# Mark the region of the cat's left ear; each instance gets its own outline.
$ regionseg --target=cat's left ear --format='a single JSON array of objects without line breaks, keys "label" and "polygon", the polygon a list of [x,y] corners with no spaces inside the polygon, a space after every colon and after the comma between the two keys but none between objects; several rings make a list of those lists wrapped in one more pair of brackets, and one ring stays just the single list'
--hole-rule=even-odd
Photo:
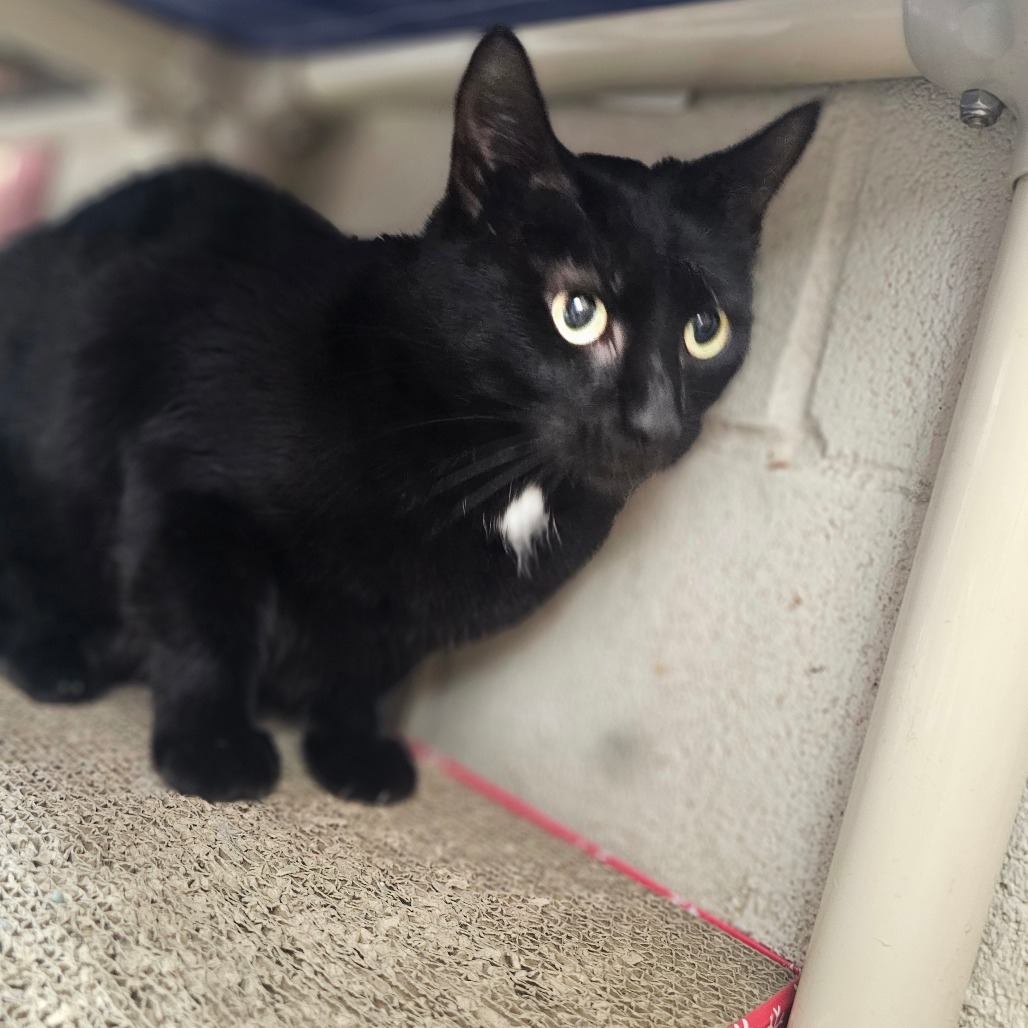
[{"label": "cat's left ear", "polygon": [[449,192],[473,218],[481,212],[492,182],[498,175],[531,188],[547,188],[570,194],[572,185],[561,160],[561,147],[551,128],[543,98],[525,50],[512,32],[504,28],[494,28],[480,41],[471,58],[457,93],[449,186]]},{"label": "cat's left ear", "polygon": [[727,149],[684,165],[679,175],[676,191],[686,205],[692,207],[702,204],[717,208],[729,222],[754,235],[759,231],[767,207],[810,141],[819,119],[821,104],[815,101],[791,110],[754,135]]}]

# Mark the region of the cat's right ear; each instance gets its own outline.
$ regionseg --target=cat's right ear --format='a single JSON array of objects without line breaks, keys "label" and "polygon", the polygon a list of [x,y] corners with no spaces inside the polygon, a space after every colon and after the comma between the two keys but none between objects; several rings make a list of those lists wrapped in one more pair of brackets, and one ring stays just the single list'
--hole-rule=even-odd
[{"label": "cat's right ear", "polygon": [[492,187],[498,179],[529,188],[547,188],[570,194],[572,186],[561,159],[561,147],[552,130],[546,107],[527,54],[512,31],[500,27],[492,29],[477,45],[457,92],[448,194],[473,218],[479,217]]}]

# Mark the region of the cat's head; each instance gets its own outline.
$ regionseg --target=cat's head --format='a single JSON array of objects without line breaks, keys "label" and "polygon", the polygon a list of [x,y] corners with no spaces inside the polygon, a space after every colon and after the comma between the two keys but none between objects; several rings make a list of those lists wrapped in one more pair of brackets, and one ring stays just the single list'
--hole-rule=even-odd
[{"label": "cat's head", "polygon": [[688,163],[670,157],[650,167],[631,159],[568,152],[556,139],[528,58],[513,33],[495,28],[478,45],[457,93],[450,176],[446,195],[428,223],[425,242],[442,250],[436,322],[460,349],[461,383],[449,382],[469,407],[485,404],[513,412],[545,467],[608,493],[623,495],[646,476],[675,462],[697,437],[702,416],[739,368],[748,347],[751,323],[751,277],[764,210],[811,137],[820,110],[816,102],[799,107],[735,147]]}]

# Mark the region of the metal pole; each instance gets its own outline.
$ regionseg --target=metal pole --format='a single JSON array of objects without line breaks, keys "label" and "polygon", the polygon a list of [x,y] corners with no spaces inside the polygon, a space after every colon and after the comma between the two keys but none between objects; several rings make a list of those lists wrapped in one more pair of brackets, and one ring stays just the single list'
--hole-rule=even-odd
[{"label": "metal pole", "polygon": [[1028,180],[1016,185],[1011,211],[924,525],[830,872],[790,1025],[794,1028],[822,1028],[842,1024],[895,1028],[956,1025],[1028,770]]}]

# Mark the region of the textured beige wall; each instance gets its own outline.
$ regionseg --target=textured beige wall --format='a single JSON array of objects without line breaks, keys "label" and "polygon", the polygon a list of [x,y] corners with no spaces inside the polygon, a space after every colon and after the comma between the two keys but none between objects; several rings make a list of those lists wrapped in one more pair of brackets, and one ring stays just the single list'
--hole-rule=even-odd
[{"label": "textured beige wall", "polygon": [[[489,643],[433,661],[423,674],[410,728],[793,958],[803,955],[1006,208],[1009,125],[981,134],[961,126],[953,103],[920,81],[834,89],[815,144],[771,210],[758,278],[758,324],[748,365],[711,418],[701,442],[677,469],[646,486],[627,507],[604,551],[582,575],[526,624]],[[362,233],[417,226],[446,176],[447,113],[384,113],[350,125],[329,175],[305,183],[342,225]],[[569,146],[652,157],[700,153],[738,138],[798,98],[798,94],[705,98],[687,110],[627,114],[595,106],[555,110],[557,131]],[[1028,946],[1022,926],[1028,914],[1028,815],[1019,823],[964,1018],[974,1028],[1023,1025],[1028,1004]]]}]

